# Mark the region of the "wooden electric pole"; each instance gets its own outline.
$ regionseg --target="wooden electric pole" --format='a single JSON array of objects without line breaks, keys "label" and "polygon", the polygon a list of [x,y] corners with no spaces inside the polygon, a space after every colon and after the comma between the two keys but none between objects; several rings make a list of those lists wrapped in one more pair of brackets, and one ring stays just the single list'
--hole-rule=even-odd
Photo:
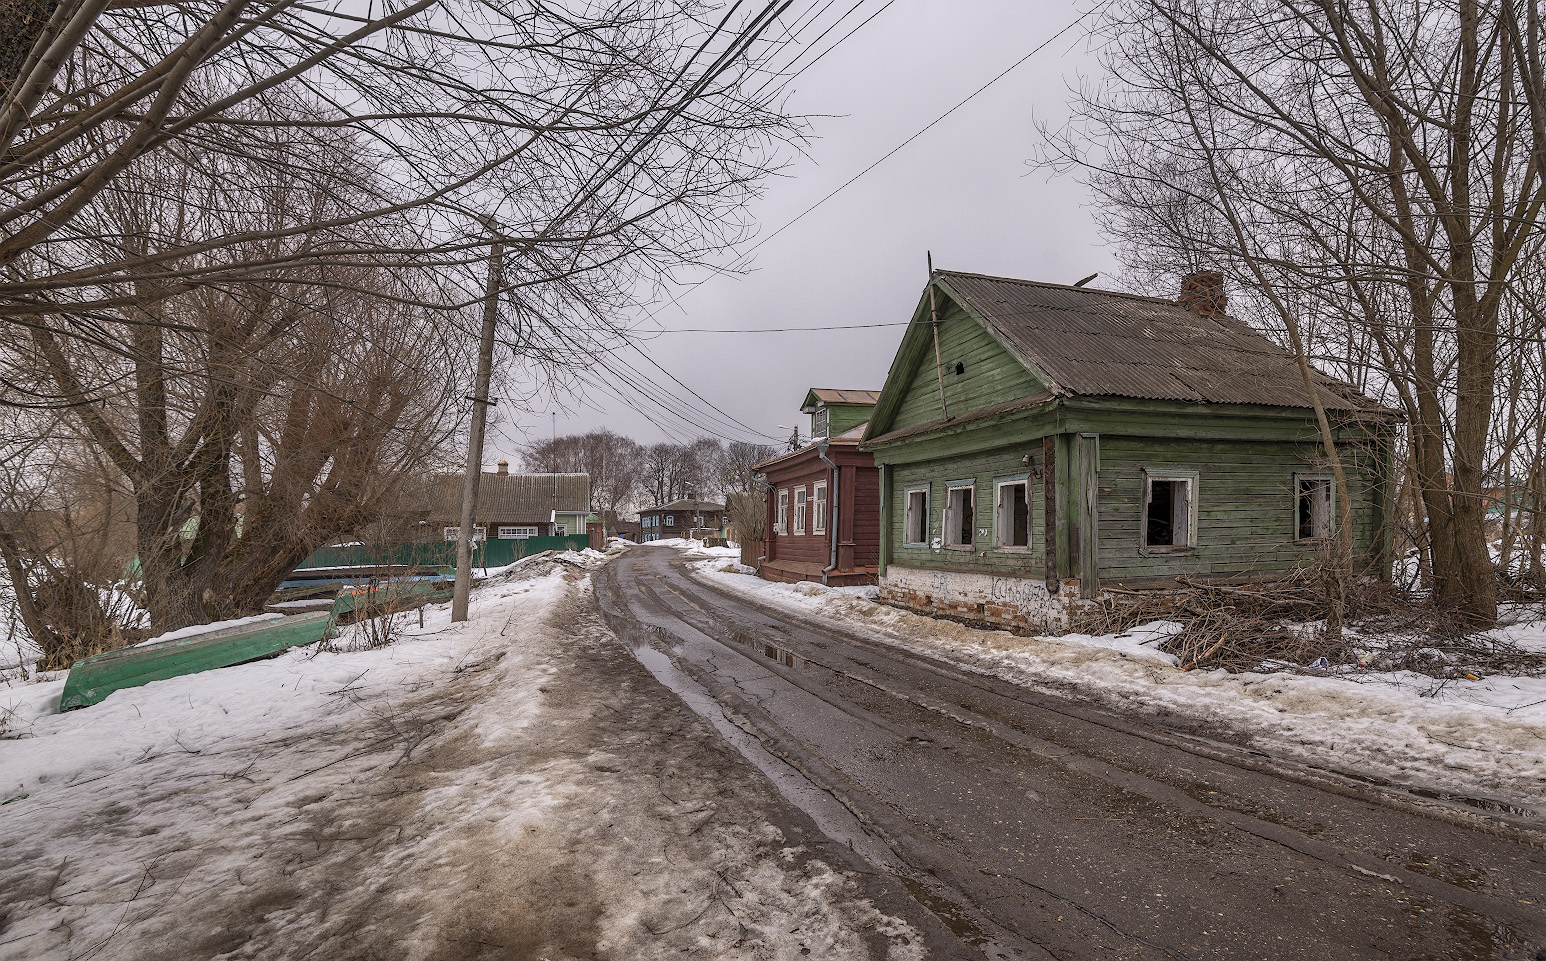
[{"label": "wooden electric pole", "polygon": [[468,454],[464,476],[462,505],[457,545],[457,566],[452,608],[452,621],[467,621],[472,577],[472,547],[476,505],[481,474],[487,409],[492,402],[489,398],[493,348],[502,270],[503,241],[495,239],[491,248],[485,295],[475,386],[470,399],[473,405]]}]

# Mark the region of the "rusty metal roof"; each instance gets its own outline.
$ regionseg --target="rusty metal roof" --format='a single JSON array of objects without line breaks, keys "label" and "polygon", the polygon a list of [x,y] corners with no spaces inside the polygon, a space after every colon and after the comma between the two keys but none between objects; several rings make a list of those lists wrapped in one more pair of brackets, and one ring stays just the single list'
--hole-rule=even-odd
[{"label": "rusty metal roof", "polygon": [[873,405],[877,403],[880,395],[880,391],[845,389],[812,388],[808,394],[814,395],[816,399],[826,404],[852,404]]},{"label": "rusty metal roof", "polygon": [[[590,477],[584,473],[527,473],[502,475],[484,472],[479,483],[478,505],[475,513],[476,521],[547,521],[555,510],[565,512],[588,512],[590,508]],[[428,518],[448,521],[460,517],[463,479],[461,475],[440,475],[432,479],[427,494]]]},{"label": "rusty metal roof", "polygon": [[[1204,318],[1165,299],[941,270],[935,274],[961,301],[982,316],[1033,370],[1051,381],[1048,386],[1055,394],[1126,397],[1143,399],[1301,407],[1312,406],[1295,357],[1246,324],[1229,317]],[[1328,409],[1378,411],[1385,408],[1345,383],[1318,372],[1314,374],[1323,405]]]}]

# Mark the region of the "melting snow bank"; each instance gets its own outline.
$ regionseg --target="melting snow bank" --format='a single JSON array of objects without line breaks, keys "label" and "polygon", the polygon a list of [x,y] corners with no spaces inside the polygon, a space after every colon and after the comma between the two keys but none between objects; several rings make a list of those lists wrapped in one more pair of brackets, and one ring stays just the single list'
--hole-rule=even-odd
[{"label": "melting snow bank", "polygon": [[493,577],[474,592],[470,622],[452,625],[447,605],[433,605],[388,648],[336,654],[298,648],[276,658],[116,692],[95,707],[60,715],[42,703],[59,680],[9,688],[18,721],[0,742],[0,872],[7,895],[0,916],[0,958],[156,957],[162,959],[344,957],[590,957],[632,959],[696,956],[762,958],[919,956],[916,934],[862,899],[853,876],[834,870],[776,827],[778,796],[638,666],[593,613],[584,569],[605,559],[579,552]]},{"label": "melting snow bank", "polygon": [[[1248,737],[1254,747],[1306,764],[1451,796],[1492,799],[1541,811],[1546,793],[1546,679],[1498,677],[1442,685],[1420,674],[1367,672],[1327,677],[1282,672],[1230,674],[1220,670],[1181,672],[1172,657],[1153,648],[1176,627],[1160,622],[1116,636],[1022,637],[909,613],[875,602],[875,588],[827,588],[814,583],[782,584],[746,575],[719,560],[695,562],[695,573],[721,586],[784,608],[831,619],[903,647],[1019,684],[1094,699],[1114,708],[1146,714],[1175,714],[1210,722]],[[1514,627],[1515,640],[1530,644],[1546,634],[1539,624]]]}]

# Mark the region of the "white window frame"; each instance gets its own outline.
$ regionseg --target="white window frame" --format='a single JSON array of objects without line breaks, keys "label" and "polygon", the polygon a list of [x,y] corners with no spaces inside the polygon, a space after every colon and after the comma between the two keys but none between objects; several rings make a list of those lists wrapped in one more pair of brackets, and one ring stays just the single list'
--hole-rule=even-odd
[{"label": "white window frame", "polygon": [[[1139,545],[1141,554],[1169,554],[1194,552],[1197,546],[1198,534],[1198,508],[1200,484],[1200,472],[1157,468],[1153,469],[1145,468],[1143,472],[1139,526]],[[1147,543],[1147,532],[1152,486],[1154,481],[1169,482],[1184,482],[1187,486],[1187,501],[1184,519],[1187,523],[1185,544],[1151,545]],[[1173,527],[1177,516],[1173,512],[1172,521]]]},{"label": "white window frame", "polygon": [[[460,530],[459,526],[449,526],[443,528],[443,536],[446,541],[454,542],[458,539]],[[474,525],[472,540],[476,542],[484,540],[486,536],[486,528],[482,525]]]},{"label": "white window frame", "polygon": [[[909,547],[928,547],[930,535],[930,505],[931,489],[927,484],[906,488],[904,495],[903,528],[902,535],[903,545]],[[913,531],[916,520],[921,538],[914,541],[908,537]],[[915,510],[913,499],[915,494],[920,496],[920,505]]]},{"label": "white window frame", "polygon": [[[996,551],[1027,553],[1032,551],[1034,543],[1033,486],[1031,477],[1027,474],[998,479],[995,483],[994,518],[994,543]],[[1012,515],[1005,517],[1004,506],[1004,489],[1016,485],[1023,485],[1026,516],[1026,544],[1016,545],[1008,542],[1012,539],[1012,532],[1006,524],[1012,525]]]},{"label": "white window frame", "polygon": [[562,537],[567,536],[567,525],[561,524],[555,524],[553,527],[553,536],[558,537]]},{"label": "white window frame", "polygon": [[808,534],[808,509],[809,493],[806,485],[802,485],[794,490],[794,521],[795,533],[802,535]]},{"label": "white window frame", "polygon": [[812,438],[824,438],[829,435],[830,423],[830,413],[828,408],[820,407],[812,414]]},{"label": "white window frame", "polygon": [[[975,550],[976,544],[977,501],[975,479],[947,482],[945,507],[942,513],[942,542],[946,548],[957,550]],[[952,538],[961,528],[956,495],[961,492],[969,492],[971,499],[971,521],[968,529],[973,538],[966,542],[958,542]]]},{"label": "white window frame", "polygon": [[538,536],[538,528],[533,526],[513,525],[501,525],[496,528],[496,537],[501,540],[524,539]]},{"label": "white window frame", "polygon": [[814,484],[812,497],[813,533],[821,534],[827,531],[827,500],[828,484],[825,480]]},{"label": "white window frame", "polygon": [[[1293,477],[1292,517],[1294,541],[1304,543],[1316,543],[1333,536],[1336,524],[1336,495],[1334,474],[1319,472],[1294,472]],[[1300,512],[1301,484],[1306,481],[1325,482],[1327,494],[1325,501],[1325,530],[1324,534],[1306,533],[1300,529]]]},{"label": "white window frame", "polygon": [[675,527],[675,514],[667,514],[664,518],[664,527]]},{"label": "white window frame", "polygon": [[781,534],[788,534],[788,528],[790,491],[782,488],[778,493],[778,503],[775,527],[775,532]]}]

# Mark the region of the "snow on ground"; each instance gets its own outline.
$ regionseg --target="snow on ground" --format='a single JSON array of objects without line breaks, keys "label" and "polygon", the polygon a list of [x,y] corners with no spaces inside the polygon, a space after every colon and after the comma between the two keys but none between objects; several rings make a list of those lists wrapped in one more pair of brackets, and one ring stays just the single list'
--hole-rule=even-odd
[{"label": "snow on ground", "polygon": [[262,614],[191,626],[157,635],[134,646],[144,646],[149,644],[195,636],[213,631],[229,629],[245,625],[280,619],[285,615],[277,613]]},{"label": "snow on ground", "polygon": [[[388,647],[345,654],[298,648],[273,659],[119,690],[94,707],[56,714],[63,673],[1,689],[9,720],[0,749],[0,959],[407,958],[551,957],[657,958],[693,955],[738,958],[916,956],[916,935],[857,896],[857,883],[783,837],[754,798],[777,796],[631,659],[595,616],[582,570],[605,561],[598,552],[571,552],[568,563],[539,563],[492,578],[474,591],[470,622],[451,625],[447,605],[432,606]],[[357,626],[336,641],[347,651]]]},{"label": "snow on ground", "polygon": [[[1458,796],[1492,799],[1546,811],[1546,678],[1495,677],[1442,684],[1424,676],[1401,672],[1363,672],[1322,677],[1285,671],[1231,675],[1221,670],[1180,671],[1172,657],[1154,649],[1177,626],[1158,622],[1115,636],[1023,637],[910,613],[876,602],[874,587],[828,588],[815,583],[785,584],[762,580],[740,565],[705,559],[692,565],[699,576],[772,605],[836,621],[901,646],[1022,685],[1092,698],[1115,708],[1150,714],[1177,714],[1246,735],[1257,748],[1307,764]],[[1508,638],[1546,651],[1546,623],[1536,622],[1499,629]]]}]

